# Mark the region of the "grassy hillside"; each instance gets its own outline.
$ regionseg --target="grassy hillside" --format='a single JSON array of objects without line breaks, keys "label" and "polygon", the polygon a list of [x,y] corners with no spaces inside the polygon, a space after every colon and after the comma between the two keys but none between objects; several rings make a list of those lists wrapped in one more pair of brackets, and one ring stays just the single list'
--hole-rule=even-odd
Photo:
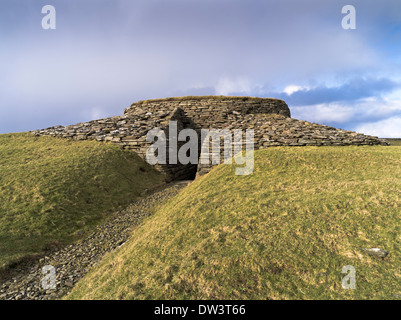
[{"label": "grassy hillside", "polygon": [[0,135],[0,268],[25,256],[38,253],[50,246],[71,242],[88,231],[118,208],[127,205],[144,190],[161,182],[162,177],[136,155],[131,152],[126,152],[114,145],[90,141],[75,141],[45,137],[35,138],[26,133]]},{"label": "grassy hillside", "polygon": [[[131,240],[121,248],[106,256],[102,263],[77,284],[67,299],[393,299],[401,294],[401,147],[278,147],[256,152],[254,174],[249,176],[234,176],[234,167],[221,165],[205,176],[194,182],[176,197],[158,210],[134,231]],[[351,265],[356,268],[356,290],[342,289],[342,266]],[[391,253],[383,260],[369,256],[361,249],[379,247]]]},{"label": "grassy hillside", "polygon": [[391,145],[392,146],[401,146],[401,139],[391,138],[387,138],[386,141],[388,141]]}]

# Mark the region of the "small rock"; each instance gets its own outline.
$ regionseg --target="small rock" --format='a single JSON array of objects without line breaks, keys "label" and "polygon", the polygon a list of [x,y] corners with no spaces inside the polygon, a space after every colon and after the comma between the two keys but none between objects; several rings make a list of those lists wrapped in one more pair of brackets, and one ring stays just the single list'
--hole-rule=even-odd
[{"label": "small rock", "polygon": [[[59,251],[50,251],[47,256],[19,271],[16,269],[18,276],[10,275],[9,280],[4,283],[0,284],[0,300],[17,299],[26,300],[51,300],[60,298],[69,292],[73,288],[75,283],[84,276],[91,267],[97,263],[106,252],[111,251],[116,248],[116,244],[121,245],[129,239],[131,229],[141,221],[144,216],[150,215],[148,208],[161,201],[169,198],[177,194],[184,185],[173,185],[158,192],[152,193],[134,203],[123,211],[119,211],[115,218],[100,226],[88,237]],[[53,264],[56,269],[56,288],[51,290],[45,290],[42,286],[41,280],[43,277],[42,270],[43,264]]]},{"label": "small rock", "polygon": [[364,248],[363,251],[367,252],[369,255],[377,257],[384,259],[388,254],[389,252],[385,250],[378,248]]}]

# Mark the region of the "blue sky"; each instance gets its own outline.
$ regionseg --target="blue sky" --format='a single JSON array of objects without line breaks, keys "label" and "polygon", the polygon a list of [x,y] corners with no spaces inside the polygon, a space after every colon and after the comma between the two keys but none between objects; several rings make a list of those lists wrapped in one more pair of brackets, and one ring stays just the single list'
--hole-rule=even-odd
[{"label": "blue sky", "polygon": [[[114,115],[121,115],[125,107],[138,100],[187,95],[242,95],[283,98],[288,104],[293,117],[383,137],[401,137],[401,0],[322,1],[318,0],[105,0],[1,0],[0,5],[0,133],[25,131],[57,125],[66,125]],[[356,7],[356,30],[343,30],[341,7],[350,4]],[[41,22],[44,16],[41,12],[44,5],[53,5],[56,9],[56,30],[43,30]]]}]

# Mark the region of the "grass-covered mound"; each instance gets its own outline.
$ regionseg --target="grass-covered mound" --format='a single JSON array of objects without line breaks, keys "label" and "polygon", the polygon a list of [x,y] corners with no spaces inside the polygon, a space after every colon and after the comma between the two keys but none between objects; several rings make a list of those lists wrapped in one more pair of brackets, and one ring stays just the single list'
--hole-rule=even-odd
[{"label": "grass-covered mound", "polygon": [[[251,176],[235,176],[233,166],[221,165],[205,176],[194,182],[176,197],[160,208],[139,227],[135,230],[129,242],[109,255],[78,284],[67,298],[74,299],[344,299],[354,298],[375,299],[394,299],[401,290],[401,147],[280,147],[255,152],[255,170]],[[342,267],[350,264],[356,268],[356,290],[342,289]],[[369,256],[361,249],[377,247],[387,250],[390,254],[383,260]]]},{"label": "grass-covered mound", "polygon": [[0,268],[25,256],[39,253],[50,246],[68,243],[78,238],[92,229],[97,224],[109,216],[113,211],[130,203],[147,188],[154,186],[162,181],[162,176],[132,152],[124,151],[118,146],[91,141],[76,141],[47,137],[34,137],[26,133],[0,135]]}]

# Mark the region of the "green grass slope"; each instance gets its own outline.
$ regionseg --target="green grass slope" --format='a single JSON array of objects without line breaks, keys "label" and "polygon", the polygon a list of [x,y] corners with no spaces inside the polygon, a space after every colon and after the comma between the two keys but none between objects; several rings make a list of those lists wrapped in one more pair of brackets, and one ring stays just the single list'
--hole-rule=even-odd
[{"label": "green grass slope", "polygon": [[69,243],[92,229],[115,210],[132,202],[144,189],[154,186],[162,181],[162,177],[134,153],[125,151],[114,145],[90,141],[76,141],[46,137],[37,138],[25,133],[0,135],[0,268],[21,258],[41,252],[52,245]]},{"label": "green grass slope", "polygon": [[[401,147],[279,147],[255,152],[255,171],[250,176],[235,176],[233,166],[220,165],[206,176],[194,182],[176,197],[161,207],[134,231],[130,241],[121,248],[106,256],[100,265],[79,282],[67,299],[392,299],[401,293]],[[356,290],[342,289],[342,267],[352,265],[356,270]],[[385,260],[372,257],[363,252],[364,247],[378,247],[391,252]]]},{"label": "green grass slope", "polygon": [[388,138],[384,140],[388,141],[391,145],[392,146],[401,146],[401,139],[393,138]]}]

